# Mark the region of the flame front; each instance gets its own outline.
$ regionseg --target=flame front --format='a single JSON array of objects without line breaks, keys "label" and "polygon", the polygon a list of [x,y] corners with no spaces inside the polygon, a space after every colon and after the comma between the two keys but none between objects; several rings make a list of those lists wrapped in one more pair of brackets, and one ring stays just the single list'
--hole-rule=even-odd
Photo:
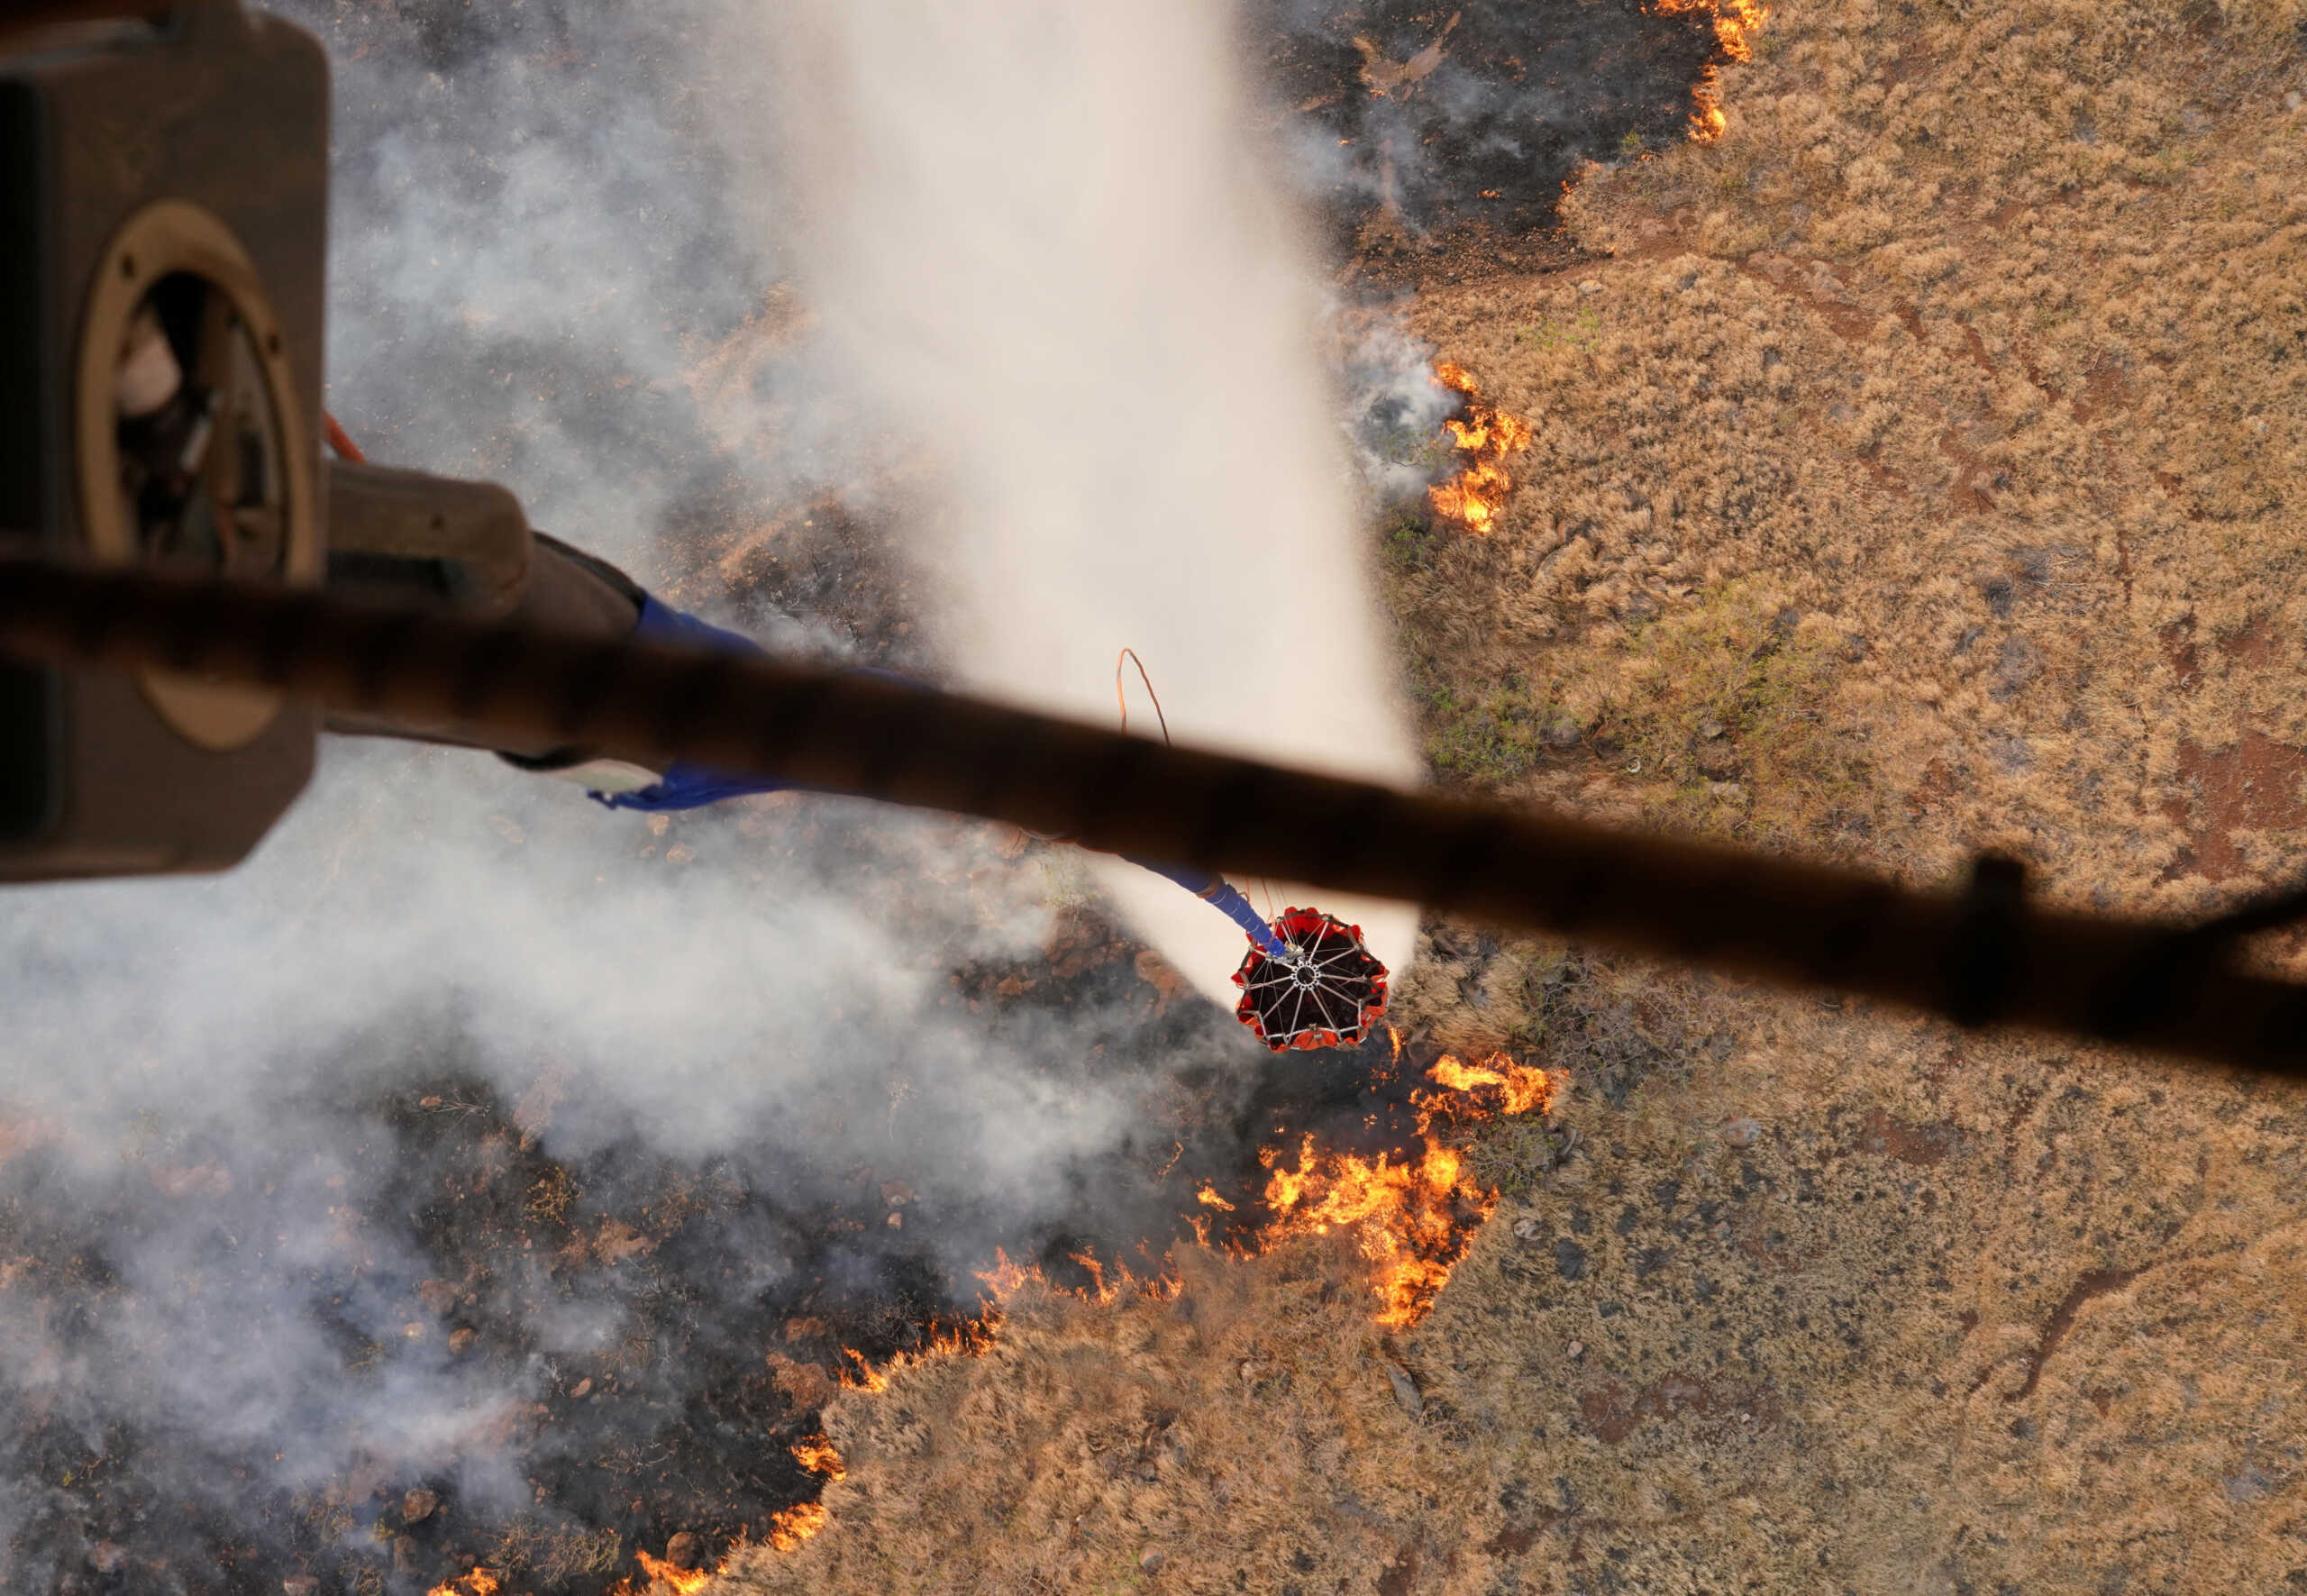
[{"label": "flame front", "polygon": [[[641,1591],[652,1593],[663,1590],[671,1591],[674,1596],[691,1596],[714,1577],[714,1571],[686,1569],[637,1548],[634,1555],[646,1581]],[[631,1596],[632,1583],[629,1580],[619,1587],[615,1596]]]},{"label": "flame front", "polygon": [[1275,1218],[1260,1239],[1266,1245],[1299,1235],[1322,1235],[1353,1227],[1361,1252],[1373,1265],[1380,1323],[1398,1328],[1416,1322],[1429,1309],[1475,1227],[1494,1208],[1497,1195],[1466,1181],[1456,1152],[1429,1141],[1418,1161],[1397,1163],[1388,1153],[1369,1158],[1351,1154],[1322,1153],[1310,1135],[1304,1139],[1296,1168],[1272,1165],[1264,1198]]},{"label": "flame front", "polygon": [[501,1582],[496,1573],[485,1567],[476,1567],[461,1576],[433,1588],[426,1596],[494,1596],[500,1587]]},{"label": "flame front", "polygon": [[1543,1111],[1551,1105],[1555,1086],[1544,1071],[1518,1063],[1501,1053],[1478,1065],[1464,1065],[1453,1056],[1445,1053],[1429,1071],[1430,1077],[1445,1087],[1460,1093],[1473,1094],[1486,1089],[1496,1088],[1502,1097],[1498,1111],[1507,1116],[1518,1116],[1536,1110]]},{"label": "flame front", "polygon": [[822,1476],[829,1482],[837,1482],[846,1478],[846,1468],[838,1452],[825,1436],[820,1435],[798,1440],[792,1446],[792,1454],[806,1470]]},{"label": "flame front", "polygon": [[[1728,60],[1744,63],[1753,59],[1753,39],[1770,16],[1769,7],[1756,0],[1657,0],[1659,14],[1673,14],[1702,10],[1711,14],[1719,48]],[[1720,104],[1720,87],[1716,66],[1708,64],[1692,89],[1693,111],[1690,119],[1691,137],[1697,142],[1712,142],[1721,139],[1728,122]]]},{"label": "flame front", "polygon": [[1467,419],[1445,421],[1459,461],[1459,471],[1451,480],[1428,488],[1429,501],[1436,515],[1476,534],[1489,534],[1513,485],[1502,464],[1507,456],[1527,446],[1534,433],[1529,423],[1482,402],[1472,377],[1455,362],[1443,361],[1436,366],[1436,381],[1462,395]]},{"label": "flame front", "polygon": [[[1471,1123],[1550,1109],[1557,1087],[1554,1077],[1500,1053],[1472,1064],[1445,1053],[1426,1072],[1433,1086],[1409,1094],[1416,1115],[1414,1145],[1370,1154],[1323,1148],[1310,1132],[1293,1146],[1263,1149],[1264,1220],[1236,1248],[1254,1254],[1299,1236],[1349,1232],[1372,1266],[1376,1322],[1390,1327],[1406,1327],[1422,1319],[1500,1197],[1473,1175],[1451,1135]],[[1040,1269],[997,1251],[994,1263],[978,1274],[990,1300],[979,1317],[937,1327],[927,1346],[877,1369],[863,1354],[844,1346],[843,1386],[872,1392],[889,1389],[889,1370],[942,1353],[981,1354],[999,1334],[1007,1300],[1029,1286],[1049,1286]],[[1180,1281],[1166,1267],[1148,1280],[1081,1253],[1071,1259],[1090,1279],[1072,1294],[1090,1301],[1112,1301],[1127,1290],[1162,1298],[1175,1293]],[[789,1507],[771,1518],[762,1544],[790,1553],[825,1528],[829,1511],[819,1500]],[[648,1582],[643,1591],[622,1586],[616,1596],[691,1596],[710,1576],[636,1552]],[[831,1441],[820,1433],[795,1441],[791,1452],[801,1466],[831,1485],[846,1478],[846,1465]],[[1205,1181],[1195,1190],[1194,1204],[1205,1211],[1231,1213],[1240,1208]],[[492,1596],[492,1586],[435,1591],[431,1596]],[[1393,1066],[1400,1063],[1404,1040],[1392,1034]]]},{"label": "flame front", "polygon": [[1435,1128],[1438,1117],[1460,1124],[1550,1108],[1555,1087],[1546,1072],[1499,1053],[1474,1066],[1445,1053],[1427,1073],[1444,1090],[1417,1092],[1418,1151],[1398,1161],[1391,1152],[1372,1156],[1321,1150],[1310,1133],[1301,1139],[1294,1166],[1282,1163],[1281,1149],[1265,1149],[1260,1159],[1270,1172],[1263,1197],[1272,1219],[1257,1238],[1260,1250],[1289,1237],[1353,1228],[1360,1250],[1373,1266],[1379,1323],[1403,1327],[1424,1317],[1478,1227],[1496,1208],[1498,1193],[1473,1178],[1461,1155]]},{"label": "flame front", "polygon": [[782,1510],[771,1520],[766,1543],[778,1552],[790,1552],[820,1531],[828,1520],[827,1509],[819,1502],[810,1500]]}]

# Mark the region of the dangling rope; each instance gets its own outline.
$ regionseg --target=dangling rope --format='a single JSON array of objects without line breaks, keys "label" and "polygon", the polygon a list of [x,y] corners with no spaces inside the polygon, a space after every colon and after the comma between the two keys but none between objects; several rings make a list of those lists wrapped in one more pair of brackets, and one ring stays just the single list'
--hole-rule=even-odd
[{"label": "dangling rope", "polygon": [[[1126,697],[1124,670],[1125,663],[1135,664],[1147,692],[1154,706],[1166,746],[1172,744],[1161,703],[1142,660],[1132,648],[1125,646],[1117,657],[1116,687],[1121,730],[1126,732],[1128,713]],[[1263,875],[1257,877],[1265,904],[1265,919],[1270,926],[1276,919],[1270,883]]]},{"label": "dangling rope", "polygon": [[356,464],[366,464],[365,454],[351,440],[333,415],[324,411],[323,416],[326,439],[333,451],[341,458]]},{"label": "dangling rope", "polygon": [[1117,655],[1116,673],[1117,701],[1119,707],[1121,730],[1126,732],[1128,713],[1124,685],[1123,667],[1125,662],[1135,664],[1145,689],[1154,706],[1165,744],[1170,746],[1171,739],[1160,701],[1143,662],[1132,648],[1124,647]]}]

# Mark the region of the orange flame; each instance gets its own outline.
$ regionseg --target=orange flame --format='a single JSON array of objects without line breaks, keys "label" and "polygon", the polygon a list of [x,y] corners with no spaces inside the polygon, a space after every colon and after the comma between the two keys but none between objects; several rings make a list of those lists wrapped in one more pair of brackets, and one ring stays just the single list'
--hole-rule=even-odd
[{"label": "orange flame", "polygon": [[819,1502],[802,1502],[780,1512],[770,1522],[766,1542],[776,1551],[790,1552],[820,1531],[828,1520],[827,1509]]},{"label": "orange flame", "polygon": [[978,1272],[977,1278],[986,1285],[998,1301],[1014,1295],[1031,1280],[1036,1278],[1038,1272],[1008,1258],[1005,1249],[996,1248],[994,1266],[989,1270]]},{"label": "orange flame", "polygon": [[845,1465],[838,1452],[827,1437],[819,1435],[798,1439],[792,1446],[792,1454],[804,1468],[825,1477],[828,1482],[837,1482],[846,1478]]},{"label": "orange flame", "polygon": [[433,1588],[426,1596],[493,1596],[502,1582],[494,1572],[484,1567],[476,1567],[463,1575]]},{"label": "orange flame", "polygon": [[1544,1071],[1519,1064],[1505,1054],[1498,1053],[1480,1065],[1465,1065],[1452,1055],[1443,1054],[1429,1072],[1431,1078],[1454,1091],[1471,1095],[1485,1088],[1497,1088],[1502,1097],[1499,1113],[1514,1117],[1535,1110],[1543,1111],[1551,1105],[1555,1086]]},{"label": "orange flame", "polygon": [[1460,1155],[1433,1127],[1440,1116],[1457,1123],[1546,1110],[1554,1101],[1555,1083],[1546,1072],[1497,1053],[1477,1066],[1445,1053],[1427,1072],[1444,1091],[1414,1093],[1421,1152],[1398,1163],[1390,1152],[1371,1156],[1319,1151],[1310,1133],[1302,1139],[1295,1168],[1281,1164],[1280,1149],[1268,1148],[1260,1156],[1271,1172],[1263,1198],[1274,1218],[1257,1238],[1260,1250],[1289,1237],[1354,1228],[1360,1251],[1374,1266],[1379,1323],[1403,1327],[1424,1317],[1481,1223],[1496,1208],[1498,1193],[1470,1176]]},{"label": "orange flame", "polygon": [[[1472,1065],[1445,1053],[1427,1072],[1437,1090],[1414,1091],[1418,1147],[1404,1154],[1323,1151],[1309,1132],[1302,1137],[1292,1163],[1281,1146],[1263,1149],[1259,1161],[1269,1172],[1262,1199],[1271,1217],[1242,1250],[1254,1254],[1295,1236],[1353,1230],[1360,1251],[1373,1265],[1378,1322],[1393,1328],[1410,1326],[1425,1316],[1479,1227],[1497,1207],[1498,1192],[1474,1178],[1436,1122],[1459,1126],[1495,1117],[1547,1111],[1554,1102],[1557,1082],[1545,1072],[1499,1052]],[[946,1353],[980,1354],[992,1343],[1003,1321],[1002,1304],[1029,1285],[1051,1285],[1041,1270],[997,1250],[992,1266],[977,1273],[992,1300],[980,1316],[939,1330],[921,1354],[902,1354],[892,1365]],[[1111,1302],[1128,1289],[1160,1297],[1175,1294],[1180,1281],[1164,1269],[1145,1280],[1081,1253],[1071,1259],[1090,1275],[1090,1284],[1071,1293],[1090,1301]],[[822,1528],[826,1511],[817,1503],[804,1503],[779,1515],[770,1527],[769,1545],[789,1550]],[[793,1453],[804,1466],[834,1482],[845,1477],[845,1465],[825,1436],[797,1441]],[[889,1378],[854,1349],[844,1347],[843,1386],[877,1392],[889,1389]],[[1206,1181],[1194,1194],[1200,1208],[1230,1212],[1236,1208]],[[1196,1215],[1191,1223],[1207,1245],[1208,1219]],[[1391,1036],[1397,1062],[1404,1042],[1397,1031]]]},{"label": "orange flame", "polygon": [[[648,1582],[641,1590],[651,1593],[661,1589],[671,1591],[674,1596],[691,1596],[714,1577],[713,1571],[686,1569],[637,1548],[634,1555]],[[626,1580],[612,1596],[633,1596],[631,1580]]]},{"label": "orange flame", "polygon": [[1477,1224],[1495,1207],[1496,1195],[1464,1179],[1458,1153],[1428,1137],[1421,1158],[1398,1164],[1387,1152],[1372,1159],[1352,1154],[1320,1153],[1310,1134],[1304,1138],[1296,1169],[1280,1166],[1269,1149],[1266,1203],[1276,1218],[1261,1236],[1263,1245],[1299,1235],[1326,1235],[1336,1229],[1355,1227],[1360,1251],[1374,1266],[1379,1322],[1397,1328],[1415,1323],[1427,1311]]},{"label": "orange flame", "polygon": [[1446,421],[1457,453],[1463,458],[1458,474],[1449,481],[1428,488],[1428,498],[1436,514],[1478,535],[1490,533],[1513,484],[1503,467],[1505,457],[1527,446],[1534,433],[1529,423],[1482,402],[1472,377],[1458,364],[1445,360],[1436,367],[1438,382],[1464,396],[1468,421]]},{"label": "orange flame", "polygon": [[837,1372],[840,1383],[844,1389],[857,1389],[877,1393],[886,1390],[889,1382],[887,1378],[873,1367],[862,1354],[844,1345],[841,1349],[842,1353],[854,1366],[854,1371],[845,1366]]},{"label": "orange flame", "polygon": [[[1770,8],[1759,0],[1658,0],[1657,10],[1661,15],[1702,10],[1711,14],[1719,47],[1727,59],[1746,63],[1753,59],[1753,39],[1771,16]],[[1716,67],[1709,63],[1692,90],[1694,110],[1690,119],[1691,137],[1697,142],[1712,142],[1720,139],[1727,128],[1727,117],[1720,105],[1720,87]]]}]

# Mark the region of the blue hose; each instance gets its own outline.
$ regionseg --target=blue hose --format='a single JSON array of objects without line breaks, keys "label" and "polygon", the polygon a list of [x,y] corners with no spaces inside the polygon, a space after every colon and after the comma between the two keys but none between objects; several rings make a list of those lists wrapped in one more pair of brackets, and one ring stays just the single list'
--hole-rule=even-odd
[{"label": "blue hose", "polygon": [[[807,789],[805,785],[779,778],[726,772],[705,765],[676,761],[652,785],[632,791],[588,795],[610,808],[657,812],[694,808],[734,797]],[[1287,946],[1237,889],[1209,871],[1133,858],[1132,862],[1184,888],[1218,908],[1271,957],[1287,957]],[[666,606],[652,595],[644,595],[640,618],[632,635],[634,640],[729,652],[765,652],[751,639]],[[860,666],[856,671],[929,691],[933,689],[900,673]]]}]

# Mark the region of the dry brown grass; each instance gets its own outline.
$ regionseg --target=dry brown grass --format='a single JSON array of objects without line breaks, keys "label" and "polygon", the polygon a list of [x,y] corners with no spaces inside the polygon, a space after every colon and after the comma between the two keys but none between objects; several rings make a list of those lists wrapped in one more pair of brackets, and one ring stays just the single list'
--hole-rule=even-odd
[{"label": "dry brown grass", "polygon": [[[1736,834],[1937,877],[1983,844],[2019,850],[2063,898],[2177,912],[2306,867],[2307,118],[2282,104],[2307,78],[2298,0],[1947,6],[1797,0],[1774,17],[1760,59],[1726,81],[1730,137],[1592,178],[1570,209],[1603,264],[1430,293],[1421,326],[1493,397],[1541,423],[1502,530],[1397,562],[1391,579],[1438,739],[1512,794],[1614,817]],[[2184,1591],[2307,1588],[2306,1115],[2295,1092],[2122,1067],[2105,1057],[1624,967],[1592,966],[1564,988],[1558,952],[1445,933],[1403,994],[1445,1033],[1563,1046],[1562,1002],[1577,1008],[1582,1153],[1500,1210],[1426,1323],[1389,1350],[1364,1319],[1345,1255],[1189,1261],[1180,1302],[1026,1298],[991,1354],[923,1365],[827,1414],[850,1464],[825,1532],[793,1555],[749,1557],[726,1589],[819,1591]],[[1601,1090],[1616,1051],[1646,1058],[1647,1081]]]},{"label": "dry brown grass", "polygon": [[[1542,422],[1501,534],[1451,545],[1395,583],[1420,652],[1466,703],[1510,673],[1626,756],[1537,770],[1514,789],[1557,803],[1861,853],[1935,874],[1980,843],[2018,848],[2065,895],[2192,906],[2217,877],[2298,870],[2295,782],[2220,822],[2199,793],[2205,762],[2256,730],[2290,747],[2302,743],[2301,505],[2307,480],[2307,118],[2282,103],[2307,79],[2298,5],[2233,7],[2023,4],[1972,17],[1865,3],[1784,12],[1765,58],[1732,78],[1732,136],[1599,177],[1569,203],[1585,242],[1619,258],[1568,274],[1429,293],[1419,324],[1499,399]],[[1738,718],[1752,695],[1732,679],[1773,608],[1809,654],[1760,729]],[[1707,789],[1690,753],[1707,718],[1726,724],[1737,764]],[[2202,832],[2247,832],[2202,871]]]}]

